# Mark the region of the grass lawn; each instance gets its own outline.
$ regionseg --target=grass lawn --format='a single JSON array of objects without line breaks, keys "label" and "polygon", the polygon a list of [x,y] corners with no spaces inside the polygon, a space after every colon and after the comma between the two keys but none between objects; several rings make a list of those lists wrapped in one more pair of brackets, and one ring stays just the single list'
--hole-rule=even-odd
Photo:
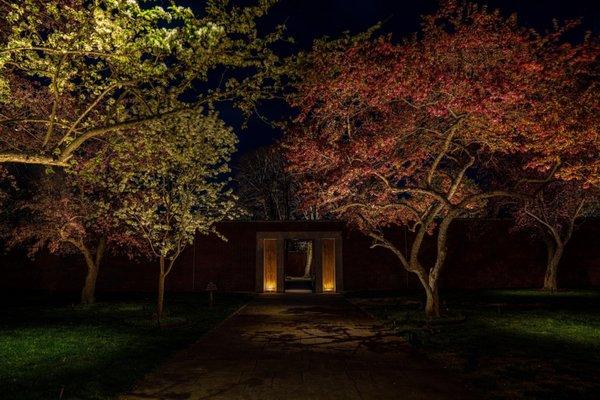
[{"label": "grass lawn", "polygon": [[206,293],[193,295],[167,295],[168,326],[159,329],[151,318],[155,299],[119,300],[115,299],[87,307],[62,305],[42,306],[33,304],[4,306],[0,311],[0,399],[59,399],[62,392],[62,399],[108,399],[126,390],[137,380],[174,352],[194,342],[202,335],[248,301],[249,296],[217,294],[215,307],[208,307]]},{"label": "grass lawn", "polygon": [[348,295],[349,299],[380,319],[391,325],[426,356],[463,375],[465,379],[483,399],[600,399],[600,290],[567,291],[551,294],[533,290],[478,291],[442,293],[446,309],[446,317],[434,323],[427,323],[420,308],[419,294],[367,293]]}]

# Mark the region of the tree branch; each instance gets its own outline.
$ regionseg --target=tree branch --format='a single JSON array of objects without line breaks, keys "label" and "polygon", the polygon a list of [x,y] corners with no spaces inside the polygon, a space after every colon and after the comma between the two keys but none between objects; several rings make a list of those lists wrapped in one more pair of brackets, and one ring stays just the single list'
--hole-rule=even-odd
[{"label": "tree branch", "polygon": [[459,186],[463,179],[466,172],[474,163],[475,159],[473,156],[469,156],[469,160],[463,167],[455,179],[450,188],[448,194],[448,201],[450,201],[456,192]]},{"label": "tree branch", "polygon": [[377,247],[377,246],[386,248],[392,251],[400,260],[403,266],[407,271],[411,271],[410,266],[405,256],[390,242],[382,235],[379,235],[373,232],[369,232],[368,235],[375,240],[375,242],[372,247]]},{"label": "tree branch", "polygon": [[151,116],[122,122],[102,127],[94,128],[87,131],[68,145],[60,155],[59,160],[63,161],[67,161],[80,146],[88,140],[105,134],[112,131],[132,128],[151,122],[160,120],[166,117],[174,115],[192,110],[192,108],[180,108]]},{"label": "tree branch", "polygon": [[31,155],[19,153],[14,153],[9,152],[5,153],[0,153],[0,164],[7,163],[23,164],[42,165],[50,166],[67,167],[68,163],[65,161],[56,159],[50,156],[38,155]]},{"label": "tree branch", "polygon": [[118,84],[113,84],[108,86],[94,101],[78,118],[71,126],[67,132],[60,141],[59,144],[62,144],[75,129],[82,120],[90,113],[107,94],[114,89],[122,86],[126,83],[120,83]]},{"label": "tree branch", "polygon": [[525,208],[525,213],[547,228],[550,233],[551,233],[557,244],[561,244],[562,240],[558,232],[555,228],[545,221],[543,220],[533,213],[526,209]]}]

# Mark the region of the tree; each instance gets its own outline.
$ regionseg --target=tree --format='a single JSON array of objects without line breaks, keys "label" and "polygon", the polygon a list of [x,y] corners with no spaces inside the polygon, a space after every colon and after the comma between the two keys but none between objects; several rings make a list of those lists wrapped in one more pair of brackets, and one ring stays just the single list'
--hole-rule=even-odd
[{"label": "tree", "polygon": [[516,224],[519,229],[534,229],[544,240],[547,249],[546,270],[542,289],[555,293],[558,289],[558,274],[559,266],[565,247],[570,240],[579,220],[587,215],[591,215],[598,211],[598,192],[593,188],[584,189],[580,181],[554,180],[535,185],[530,189],[533,193],[529,201],[522,202],[516,213]]},{"label": "tree", "polygon": [[530,151],[524,176],[519,181],[523,191],[532,197],[521,204],[516,216],[518,228],[529,228],[536,227],[544,239],[548,250],[547,264],[543,288],[552,292],[558,290],[558,266],[565,247],[572,235],[578,219],[594,213],[598,204],[600,185],[600,141],[597,136],[600,129],[600,96],[598,76],[600,71],[600,43],[597,38],[588,33],[580,44],[574,45],[560,39],[571,28],[576,26],[576,22],[570,22],[564,28],[557,27],[555,31],[537,43],[544,60],[536,66],[543,78],[537,81],[537,95],[539,106],[530,109],[520,128],[534,139],[524,143]]},{"label": "tree", "polygon": [[[450,225],[455,218],[471,214],[483,208],[488,200],[504,196],[526,197],[499,188],[495,184],[509,173],[489,179],[490,170],[506,171],[501,166],[515,154],[534,151],[533,142],[552,135],[531,127],[561,90],[552,82],[562,82],[564,74],[547,80],[545,67],[559,74],[558,62],[567,60],[554,58],[560,45],[553,34],[544,35],[519,27],[515,16],[505,18],[498,12],[473,4],[447,1],[436,14],[424,17],[421,33],[396,45],[387,37],[372,38],[372,32],[352,38],[317,42],[312,51],[297,59],[298,81],[290,103],[300,110],[287,142],[290,171],[302,178],[301,189],[306,205],[318,205],[369,235],[377,246],[388,249],[395,254],[404,268],[418,277],[426,294],[425,310],[428,317],[440,316],[438,287],[447,251],[446,241]],[[387,235],[387,227],[406,225],[415,233],[407,251]],[[428,235],[435,235],[436,255],[431,264],[425,266],[421,258],[422,244]],[[543,161],[527,167],[544,169]]]},{"label": "tree", "polygon": [[266,220],[289,220],[298,218],[298,201],[296,193],[296,186],[292,176],[286,169],[286,161],[279,146],[274,146],[260,148],[243,156],[240,160],[236,169],[235,180],[238,187],[238,193],[241,205],[248,211],[253,219]]},{"label": "tree", "polygon": [[78,253],[84,257],[86,268],[86,276],[81,295],[81,304],[92,304],[95,300],[96,281],[101,263],[108,247],[115,254],[119,249],[133,256],[145,245],[135,237],[127,234],[118,220],[114,216],[117,204],[99,178],[94,185],[84,177],[73,173],[58,172],[54,174],[44,175],[34,184],[36,188],[31,197],[20,200],[11,210],[19,214],[18,223],[9,233],[8,246],[27,245],[31,257],[46,247],[53,253]]},{"label": "tree", "polygon": [[270,95],[274,80],[273,68],[277,59],[268,46],[281,37],[281,28],[264,36],[258,35],[255,21],[267,12],[272,1],[262,0],[255,7],[230,7],[225,0],[207,1],[204,16],[196,16],[190,8],[172,4],[165,8],[161,7],[162,1],[150,1],[140,5],[137,0],[20,0],[0,2],[0,163],[22,163],[64,167],[70,163],[83,144],[98,138],[119,135],[128,130],[138,129],[160,120],[174,118],[179,114],[211,107],[217,102],[232,101],[245,112],[249,112],[257,101]]},{"label": "tree", "polygon": [[192,243],[197,233],[202,234],[217,233],[214,227],[215,223],[225,218],[235,215],[235,199],[227,187],[229,183],[225,176],[229,171],[228,162],[237,142],[235,134],[213,112],[203,114],[195,113],[181,114],[168,121],[154,122],[143,131],[135,133],[135,138],[113,144],[114,151],[107,155],[106,162],[98,163],[97,168],[104,170],[111,176],[109,180],[113,193],[122,200],[121,207],[116,213],[129,227],[131,233],[143,238],[147,242],[150,255],[159,260],[157,308],[156,316],[160,324],[164,314],[164,301],[165,279],[173,269],[177,259],[188,244]]},{"label": "tree", "polygon": [[[298,194],[298,184],[294,176],[288,171],[287,160],[284,155],[283,148],[278,143],[267,147],[263,147],[243,156],[240,160],[236,169],[235,180],[240,205],[256,220],[294,220],[298,219],[313,220],[318,219],[319,215],[315,207],[301,208],[301,200]],[[297,244],[298,247],[306,252],[306,261],[304,271],[304,277],[310,277],[313,255],[313,241],[305,241]]]},{"label": "tree", "polygon": [[[204,16],[196,16],[190,8],[174,5],[163,8],[157,0],[140,4],[135,0],[50,0],[0,1],[0,163],[37,164],[79,169],[78,162],[94,156],[95,142],[101,138],[109,143],[137,139],[132,133],[140,132],[154,124],[213,107],[219,102],[230,102],[248,114],[256,102],[270,95],[277,82],[273,69],[278,60],[268,47],[282,36],[280,27],[268,35],[258,35],[255,22],[270,8],[271,1],[261,1],[254,7],[232,7],[222,0],[207,1]],[[56,216],[49,215],[46,208],[30,203],[30,211],[40,211],[38,223],[49,224],[46,239],[53,241],[51,233],[60,228],[60,217],[71,218],[60,210]],[[82,252],[83,231],[79,228],[67,231],[72,246],[76,241]],[[68,202],[72,215],[80,215],[82,204]],[[50,206],[46,194],[41,194],[37,199]],[[69,199],[71,187],[59,195]],[[86,209],[99,203],[91,201],[85,204]]]}]

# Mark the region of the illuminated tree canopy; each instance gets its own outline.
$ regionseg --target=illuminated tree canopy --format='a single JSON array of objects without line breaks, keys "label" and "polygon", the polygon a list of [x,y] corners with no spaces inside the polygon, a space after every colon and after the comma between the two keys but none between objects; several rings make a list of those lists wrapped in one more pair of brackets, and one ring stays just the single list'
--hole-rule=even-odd
[{"label": "illuminated tree canopy", "polygon": [[[280,38],[280,29],[261,37],[257,32],[255,20],[265,14],[271,2],[261,0],[257,6],[240,8],[228,6],[226,1],[208,0],[204,15],[198,16],[189,8],[172,4],[165,8],[152,1],[141,3],[130,0],[50,0],[26,0],[0,3],[3,25],[0,29],[0,163],[26,163],[66,166],[82,145],[92,139],[112,135],[185,112],[207,109],[222,101],[231,101],[244,111],[250,111],[258,100],[269,95],[271,86],[275,84],[271,71],[277,59],[268,46]],[[221,79],[210,79],[212,74],[218,74]]]},{"label": "illuminated tree canopy", "polygon": [[[579,45],[570,45],[560,41],[564,29],[545,35],[520,27],[515,16],[505,18],[499,13],[474,4],[444,2],[438,13],[424,17],[422,31],[410,39],[396,44],[388,37],[373,38],[371,33],[341,40],[317,42],[311,53],[300,56],[297,65],[300,76],[290,103],[301,111],[287,143],[292,173],[299,175],[307,206],[317,206],[350,223],[373,238],[374,244],[392,251],[405,269],[416,274],[427,295],[426,313],[430,316],[439,316],[439,281],[447,252],[446,239],[451,222],[457,217],[472,215],[485,206],[487,200],[501,196],[524,197],[505,189],[510,186],[507,160],[526,153],[530,158],[517,169],[547,170],[563,155],[588,152],[593,163],[599,162],[591,149],[572,145],[580,139],[585,146],[598,146],[597,129],[576,129],[594,119],[593,113],[578,113],[564,119],[573,108],[562,108],[569,87],[577,87],[590,98],[596,83],[587,82],[578,75],[590,71],[597,62],[598,52],[590,38]],[[385,236],[386,227],[404,224],[415,232],[408,251]],[[434,233],[438,255],[430,265],[423,264],[419,254],[426,235]],[[586,163],[561,171],[564,179],[586,170],[585,182],[594,182],[593,164]],[[597,111],[597,100],[588,106]],[[485,177],[495,173],[493,180]]]},{"label": "illuminated tree canopy", "polygon": [[144,241],[149,254],[159,262],[157,316],[160,321],[163,314],[164,284],[166,278],[173,269],[175,262],[186,246],[192,243],[197,234],[206,235],[212,233],[219,235],[214,226],[216,222],[236,216],[235,199],[228,188],[229,161],[237,142],[237,138],[232,129],[226,126],[215,113],[206,114],[190,113],[179,115],[168,120],[149,123],[143,131],[132,133],[130,139],[120,138],[95,159],[86,172],[91,179],[95,176],[106,177],[109,193],[120,201],[115,211],[116,218],[126,225],[128,233]]}]

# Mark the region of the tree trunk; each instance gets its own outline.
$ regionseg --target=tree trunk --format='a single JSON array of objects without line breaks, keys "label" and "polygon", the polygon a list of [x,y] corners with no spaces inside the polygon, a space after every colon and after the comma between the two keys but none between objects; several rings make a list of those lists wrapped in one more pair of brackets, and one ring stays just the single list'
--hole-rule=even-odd
[{"label": "tree trunk", "polygon": [[434,288],[426,291],[426,295],[427,295],[425,311],[427,318],[439,318],[441,314],[440,313],[440,306],[438,289]]},{"label": "tree trunk", "polygon": [[85,283],[81,292],[81,304],[89,305],[94,303],[95,299],[96,287],[96,279],[98,276],[98,266],[93,264],[88,265],[88,270],[87,274],[85,278]]},{"label": "tree trunk", "polygon": [[164,309],[164,289],[166,273],[165,272],[165,257],[161,255],[160,260],[160,267],[158,285],[158,289],[157,306],[156,315],[159,326],[163,317]]},{"label": "tree trunk", "polygon": [[106,238],[102,236],[99,240],[95,259],[93,259],[91,253],[87,247],[81,242],[78,247],[85,257],[87,269],[86,279],[81,294],[81,304],[86,305],[92,305],[95,301],[95,292],[97,277],[101,261],[103,257],[106,245]]},{"label": "tree trunk", "polygon": [[440,308],[439,295],[438,291],[437,284],[431,285],[430,284],[425,276],[418,275],[419,279],[422,284],[426,294],[426,298],[425,313],[428,319],[436,318],[440,318]]},{"label": "tree trunk", "polygon": [[543,290],[552,292],[556,292],[558,289],[558,266],[560,262],[563,252],[564,248],[564,244],[560,243],[557,243],[554,250],[548,258],[548,259],[544,281]]},{"label": "tree trunk", "polygon": [[95,289],[98,270],[98,266],[93,263],[91,263],[88,267],[87,273],[84,286],[81,293],[81,305],[92,305],[95,301]]},{"label": "tree trunk", "polygon": [[442,205],[436,205],[428,211],[428,215],[421,224],[410,246],[405,242],[405,248],[404,253],[396,246],[380,234],[371,232],[370,236],[377,241],[374,246],[379,246],[390,249],[398,258],[401,262],[401,264],[407,271],[415,274],[418,278],[426,294],[426,302],[425,309],[426,317],[430,319],[440,317],[440,301],[439,297],[438,284],[445,261],[447,250],[447,232],[453,220],[462,213],[460,208],[450,209],[440,224],[437,234],[437,254],[434,265],[430,268],[424,268],[419,259],[419,255],[423,241],[429,226],[442,209]]},{"label": "tree trunk", "polygon": [[311,241],[307,242],[306,255],[306,262],[305,266],[304,277],[309,277],[312,263],[313,253],[313,243],[314,242]]}]

